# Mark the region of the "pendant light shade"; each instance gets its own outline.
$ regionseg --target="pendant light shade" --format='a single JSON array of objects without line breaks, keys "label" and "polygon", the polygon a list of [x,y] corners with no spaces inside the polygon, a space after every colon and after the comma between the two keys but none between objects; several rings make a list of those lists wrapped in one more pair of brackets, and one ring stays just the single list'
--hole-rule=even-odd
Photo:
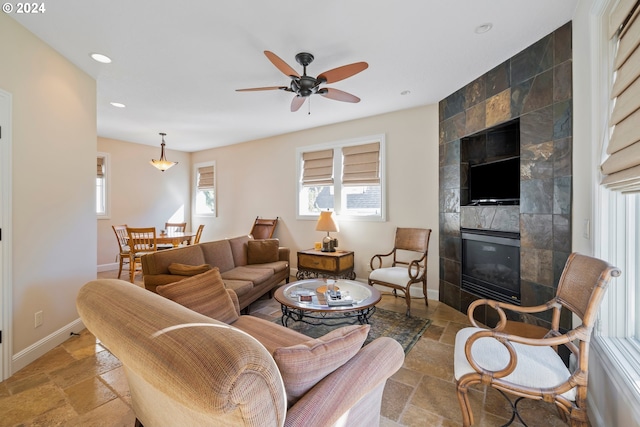
[{"label": "pendant light shade", "polygon": [[165,156],[165,144],[164,137],[167,133],[158,133],[162,136],[161,151],[161,155],[159,160],[152,159],[149,163],[158,169],[163,172],[168,169],[177,164],[179,162],[172,162],[167,160]]}]

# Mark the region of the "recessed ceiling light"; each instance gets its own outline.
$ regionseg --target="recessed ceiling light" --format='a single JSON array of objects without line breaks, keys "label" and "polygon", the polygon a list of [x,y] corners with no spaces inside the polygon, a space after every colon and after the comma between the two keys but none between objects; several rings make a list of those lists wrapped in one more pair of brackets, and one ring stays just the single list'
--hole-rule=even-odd
[{"label": "recessed ceiling light", "polygon": [[93,59],[98,62],[105,63],[110,63],[113,61],[108,56],[98,53],[91,53],[90,55],[92,59]]},{"label": "recessed ceiling light", "polygon": [[403,90],[400,94],[404,96],[407,95],[408,95],[412,92],[409,90]]},{"label": "recessed ceiling light", "polygon": [[118,108],[125,108],[126,106],[125,104],[117,102],[110,102],[111,105]]},{"label": "recessed ceiling light", "polygon": [[492,29],[493,25],[492,23],[485,23],[480,25],[475,28],[475,33],[480,34],[486,33],[487,32]]}]

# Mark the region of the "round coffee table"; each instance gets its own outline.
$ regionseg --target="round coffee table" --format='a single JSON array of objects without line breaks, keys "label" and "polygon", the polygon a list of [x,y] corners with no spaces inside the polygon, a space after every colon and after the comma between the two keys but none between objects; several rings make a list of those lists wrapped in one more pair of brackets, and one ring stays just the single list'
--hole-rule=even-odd
[{"label": "round coffee table", "polygon": [[[376,288],[357,281],[342,279],[335,280],[331,279],[308,279],[294,282],[278,288],[273,296],[281,305],[282,314],[281,323],[287,327],[289,320],[300,321],[311,324],[322,324],[326,320],[345,319],[345,322],[336,322],[332,324],[351,324],[354,318],[361,324],[366,324],[375,311],[375,305],[381,300],[381,294]],[[330,301],[327,300],[327,290],[333,286],[334,290],[340,292],[341,299],[334,302],[338,304],[343,303],[346,305],[329,305]]]}]

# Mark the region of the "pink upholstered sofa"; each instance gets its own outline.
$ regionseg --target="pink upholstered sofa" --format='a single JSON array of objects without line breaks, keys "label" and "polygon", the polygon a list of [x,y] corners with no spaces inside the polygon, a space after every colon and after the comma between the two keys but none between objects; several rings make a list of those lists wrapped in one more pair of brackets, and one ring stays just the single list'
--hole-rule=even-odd
[{"label": "pink upholstered sofa", "polygon": [[[370,326],[346,326],[315,340],[277,324],[260,318],[239,314],[239,306],[233,291],[224,288],[217,269],[159,288],[166,298],[125,281],[110,279],[95,280],[84,285],[77,298],[78,311],[86,327],[122,362],[128,379],[137,425],[153,426],[289,426],[312,427],[341,426],[379,426],[382,394],[387,379],[403,365],[404,353],[397,341],[383,336],[361,348]],[[200,314],[181,304],[198,309]],[[202,313],[217,316],[218,320]]]}]

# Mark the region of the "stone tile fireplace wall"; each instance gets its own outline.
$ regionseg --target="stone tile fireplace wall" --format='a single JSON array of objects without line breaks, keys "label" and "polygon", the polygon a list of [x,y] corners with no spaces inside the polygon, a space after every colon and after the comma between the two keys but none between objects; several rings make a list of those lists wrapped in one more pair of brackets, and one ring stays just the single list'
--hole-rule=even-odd
[{"label": "stone tile fireplace wall", "polygon": [[[461,227],[519,232],[521,240],[521,297],[523,306],[537,305],[548,300],[554,295],[563,266],[571,250],[572,55],[571,38],[571,22],[553,32],[439,102],[439,125],[440,281],[439,288],[441,301],[465,313],[469,304],[479,298],[461,289]],[[466,198],[465,169],[461,164],[461,139],[517,118],[520,119],[520,206],[461,206]],[[550,316],[528,317],[518,320],[548,326]],[[490,323],[496,319],[492,309],[478,314],[479,321]],[[570,316],[564,316],[562,322],[565,327],[570,326]]]}]

